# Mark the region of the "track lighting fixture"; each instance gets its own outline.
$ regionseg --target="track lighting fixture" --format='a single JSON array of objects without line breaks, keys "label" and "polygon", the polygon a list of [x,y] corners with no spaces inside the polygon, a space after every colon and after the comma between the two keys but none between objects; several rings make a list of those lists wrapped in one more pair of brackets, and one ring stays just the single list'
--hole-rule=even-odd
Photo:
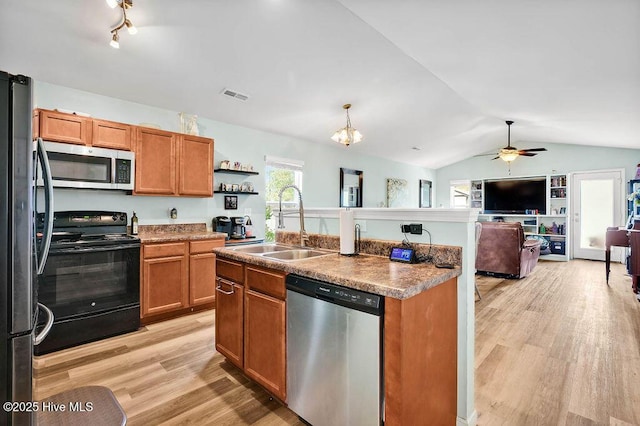
[{"label": "track lighting fixture", "polygon": [[106,0],[107,4],[112,8],[120,7],[122,10],[122,22],[117,26],[111,30],[112,37],[110,42],[110,46],[114,48],[119,48],[119,32],[122,28],[126,27],[129,34],[133,35],[137,33],[137,29],[127,17],[126,14],[126,10],[133,7],[133,0]]}]

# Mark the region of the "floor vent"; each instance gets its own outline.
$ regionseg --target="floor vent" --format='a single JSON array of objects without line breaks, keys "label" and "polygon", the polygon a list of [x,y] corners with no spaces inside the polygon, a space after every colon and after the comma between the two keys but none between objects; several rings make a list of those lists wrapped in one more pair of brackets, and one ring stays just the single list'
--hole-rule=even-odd
[{"label": "floor vent", "polygon": [[249,96],[229,89],[224,88],[222,92],[223,95],[227,96],[243,101],[249,100]]}]

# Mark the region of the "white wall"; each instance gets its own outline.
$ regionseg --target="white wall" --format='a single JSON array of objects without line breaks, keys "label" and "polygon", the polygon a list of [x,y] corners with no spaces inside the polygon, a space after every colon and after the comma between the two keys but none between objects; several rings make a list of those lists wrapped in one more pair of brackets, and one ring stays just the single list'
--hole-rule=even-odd
[{"label": "white wall", "polygon": [[[526,157],[518,158],[511,163],[511,177],[524,176],[545,175],[583,171],[624,168],[627,180],[634,178],[636,171],[636,166],[640,161],[640,149],[607,148],[581,145],[538,143],[524,145],[517,142],[513,144],[522,149],[532,147],[543,147],[549,151],[539,153],[536,157]],[[470,157],[454,164],[436,170],[435,206],[449,207],[449,182],[453,180],[474,179],[503,178],[509,176],[507,163],[501,160],[491,160],[492,156]]]},{"label": "white wall", "polygon": [[[408,180],[412,207],[418,207],[418,183],[420,179],[436,180],[434,171],[427,169],[360,154],[350,148],[337,145],[327,137],[328,143],[324,145],[211,120],[204,117],[198,117],[200,134],[215,139],[215,164],[224,159],[252,164],[261,175],[244,178],[230,175],[216,174],[213,183],[251,181],[260,196],[238,195],[238,210],[224,210],[223,195],[216,195],[212,198],[201,198],[130,196],[120,192],[56,189],[55,210],[92,209],[122,210],[130,213],[135,210],[141,225],[150,224],[204,222],[210,226],[211,218],[218,215],[239,216],[245,215],[245,209],[250,209],[257,235],[264,236],[264,155],[298,159],[305,162],[303,188],[305,207],[325,207],[338,206],[339,194],[339,168],[344,167],[363,171],[363,202],[365,207],[374,207],[385,201],[386,187],[386,178],[400,178]],[[149,106],[37,81],[34,92],[34,106],[47,109],[64,109],[88,113],[95,117],[132,124],[149,123],[156,124],[169,131],[179,131],[178,112]],[[178,209],[178,220],[170,220],[168,211],[174,207]],[[366,147],[366,138],[361,144]]]}]

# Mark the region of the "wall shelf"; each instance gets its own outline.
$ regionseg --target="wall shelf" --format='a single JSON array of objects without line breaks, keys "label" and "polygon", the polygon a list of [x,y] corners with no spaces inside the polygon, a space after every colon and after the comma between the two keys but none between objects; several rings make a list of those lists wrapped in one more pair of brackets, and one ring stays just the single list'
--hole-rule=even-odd
[{"label": "wall shelf", "polygon": [[215,193],[213,194],[222,194],[241,195],[259,195],[259,193],[257,192],[237,191],[222,191],[218,190],[213,192]]},{"label": "wall shelf", "polygon": [[217,173],[233,174],[240,175],[259,175],[259,172],[253,171],[248,171],[229,169],[221,169],[217,168],[219,169],[214,169],[214,172]]}]

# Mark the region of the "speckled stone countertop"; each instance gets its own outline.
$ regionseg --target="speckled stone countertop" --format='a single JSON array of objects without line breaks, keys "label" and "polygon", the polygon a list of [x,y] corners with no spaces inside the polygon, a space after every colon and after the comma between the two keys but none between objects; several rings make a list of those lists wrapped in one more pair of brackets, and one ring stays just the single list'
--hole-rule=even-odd
[{"label": "speckled stone countertop", "polygon": [[[381,295],[398,299],[406,299],[425,291],[460,275],[462,270],[459,265],[452,269],[437,268],[431,263],[407,264],[389,261],[388,257],[363,253],[356,256],[342,256],[336,252],[328,255],[286,262],[245,253],[228,248],[217,248],[212,250],[221,257],[232,259],[287,272]],[[456,247],[450,247],[455,252]]]},{"label": "speckled stone countertop", "polygon": [[225,233],[207,231],[206,224],[202,223],[196,224],[182,224],[160,225],[140,225],[138,236],[142,243],[159,243],[177,241],[215,239],[225,239],[226,235]]}]

